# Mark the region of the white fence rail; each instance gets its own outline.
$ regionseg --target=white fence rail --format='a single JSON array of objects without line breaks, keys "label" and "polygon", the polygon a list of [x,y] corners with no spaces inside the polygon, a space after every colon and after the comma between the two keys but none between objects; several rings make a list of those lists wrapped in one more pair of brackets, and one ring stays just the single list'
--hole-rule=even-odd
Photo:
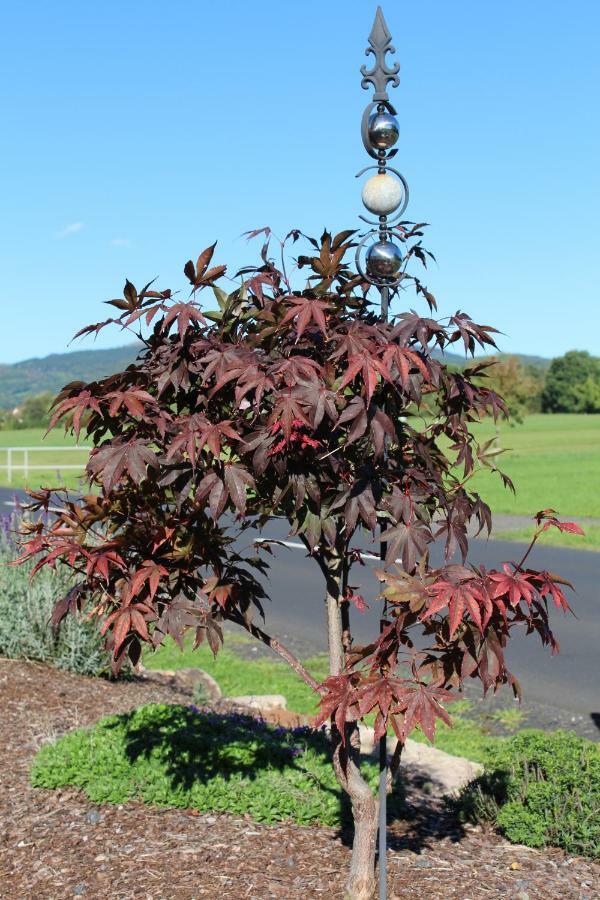
[{"label": "white fence rail", "polygon": [[90,447],[82,446],[36,446],[32,447],[0,447],[0,455],[6,454],[6,463],[0,463],[0,471],[6,471],[6,482],[12,483],[13,472],[23,472],[26,479],[29,471],[42,471],[55,470],[59,472],[66,470],[78,470],[83,472],[87,459],[78,464],[52,462],[43,464],[31,464],[30,459],[30,454],[66,452],[73,451],[89,453]]}]

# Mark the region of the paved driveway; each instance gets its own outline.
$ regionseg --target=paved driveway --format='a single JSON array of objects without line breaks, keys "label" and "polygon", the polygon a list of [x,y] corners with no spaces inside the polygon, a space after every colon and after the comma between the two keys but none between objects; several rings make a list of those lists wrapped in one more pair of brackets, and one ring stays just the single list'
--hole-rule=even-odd
[{"label": "paved driveway", "polygon": [[[530,557],[531,565],[560,573],[575,585],[577,592],[571,599],[577,618],[556,613],[552,619],[562,651],[553,658],[535,636],[515,638],[508,655],[509,665],[522,683],[528,700],[550,705],[587,717],[595,715],[600,718],[600,553],[539,546]],[[271,601],[266,608],[267,631],[281,635],[288,633],[315,651],[327,648],[321,577],[314,561],[306,557],[304,549],[275,547],[267,588]],[[353,632],[357,642],[367,641],[376,632],[380,607],[375,598],[379,585],[372,571],[379,563],[368,560],[366,567],[354,566],[352,582],[371,606],[363,615],[353,610]],[[505,560],[516,559],[524,552],[524,545],[499,541],[472,540],[472,562],[492,567]],[[274,521],[263,533],[263,537],[286,540],[287,530],[284,522]],[[16,492],[0,487],[0,507],[5,509]]]},{"label": "paved driveway", "polygon": [[[560,655],[552,657],[535,636],[516,636],[508,655],[508,664],[521,681],[528,698],[542,703],[559,706],[587,716],[600,711],[600,553],[539,546],[529,559],[532,566],[557,572],[571,581],[578,591],[570,599],[578,618],[557,612],[553,617],[553,626],[561,647]],[[294,634],[320,649],[325,649],[326,643],[321,577],[314,561],[306,557],[305,550],[274,547],[268,589],[272,601],[266,612],[267,624],[274,632]],[[357,642],[369,641],[376,632],[381,603],[375,599],[378,583],[372,570],[380,564],[376,561],[368,561],[366,567],[354,566],[350,579],[371,606],[364,614],[352,611],[352,627]],[[472,540],[470,560],[490,568],[506,560],[519,559],[526,549],[524,544],[498,541]],[[286,538],[285,523],[271,523],[263,535],[275,538]],[[434,548],[432,559],[442,559],[438,548]]]}]

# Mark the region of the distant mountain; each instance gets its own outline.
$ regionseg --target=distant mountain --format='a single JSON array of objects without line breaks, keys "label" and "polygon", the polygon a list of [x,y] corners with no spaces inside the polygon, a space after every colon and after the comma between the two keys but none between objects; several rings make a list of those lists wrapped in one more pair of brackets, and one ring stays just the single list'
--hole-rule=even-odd
[{"label": "distant mountain", "polygon": [[43,358],[35,358],[8,365],[0,365],[0,408],[11,409],[18,405],[27,396],[49,391],[56,393],[66,384],[75,380],[92,381],[123,370],[134,361],[140,345],[131,344],[118,348],[85,350],[52,354]]},{"label": "distant mountain", "polygon": [[[57,392],[70,381],[79,380],[89,382],[123,370],[134,360],[141,344],[131,344],[118,348],[85,350],[54,354],[41,358],[35,358],[9,365],[0,365],[0,409],[11,409],[18,405],[25,397],[46,391]],[[547,370],[551,360],[536,356],[515,354],[523,363]],[[442,355],[435,352],[436,357],[442,359],[449,364],[463,367],[466,361],[463,354],[448,352]],[[504,356],[511,354],[498,354]]]},{"label": "distant mountain", "polygon": [[517,354],[500,354],[500,356],[516,356],[522,364],[532,366],[546,371],[550,366],[552,359],[538,356],[537,355]]},{"label": "distant mountain", "polygon": [[[503,353],[491,354],[482,355],[478,355],[474,358],[480,362],[493,356],[501,359],[504,357],[516,357],[524,366],[530,366],[544,370],[548,369],[552,361],[550,358],[546,358],[534,355]],[[451,365],[455,365],[463,367],[471,362],[470,356],[467,360],[463,354],[449,352],[447,351],[443,354],[435,350],[433,356]]]}]

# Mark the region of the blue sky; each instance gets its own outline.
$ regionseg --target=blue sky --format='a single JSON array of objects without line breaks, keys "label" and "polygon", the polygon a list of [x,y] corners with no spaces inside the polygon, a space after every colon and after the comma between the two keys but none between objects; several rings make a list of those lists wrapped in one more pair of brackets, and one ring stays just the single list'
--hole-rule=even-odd
[{"label": "blue sky", "polygon": [[[369,95],[361,89],[359,71],[376,4],[351,0],[320,2],[149,2],[104,0],[101,4],[37,1],[4,6],[0,41],[1,303],[0,363],[64,350],[77,328],[107,316],[101,301],[120,294],[126,275],[139,286],[158,274],[162,287],[184,288],[183,263],[218,238],[216,260],[229,262],[231,272],[254,257],[255,248],[239,236],[244,230],[269,224],[280,233],[296,226],[311,234],[359,225],[360,186],[353,175],[368,162],[360,141],[360,118]],[[431,223],[427,244],[439,260],[428,277],[444,316],[461,307],[479,321],[502,329],[501,350],[553,356],[575,347],[600,354],[600,247],[598,223],[600,200],[600,118],[598,114],[600,6],[595,0],[482,2],[478,0],[389,0],[383,6],[401,65],[401,85],[393,94],[402,128],[397,163],[412,189],[407,217]],[[122,334],[107,329],[95,346],[116,346],[126,342]],[[94,346],[90,339],[71,347]]]}]

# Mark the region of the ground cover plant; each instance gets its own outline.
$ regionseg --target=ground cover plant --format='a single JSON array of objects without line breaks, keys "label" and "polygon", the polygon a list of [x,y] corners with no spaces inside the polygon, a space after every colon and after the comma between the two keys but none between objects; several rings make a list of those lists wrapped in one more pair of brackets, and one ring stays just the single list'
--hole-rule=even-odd
[{"label": "ground cover plant", "polygon": [[[138,800],[164,807],[176,807],[251,815],[256,821],[273,822],[290,820],[300,824],[320,823],[332,826],[348,825],[349,810],[346,797],[335,778],[331,762],[331,747],[327,736],[308,727],[289,729],[271,726],[251,716],[214,714],[194,707],[156,704],[138,708],[131,713],[105,718],[91,728],[74,731],[38,752],[32,771],[32,783],[37,787],[56,788],[71,785],[82,789],[92,801],[117,803]],[[377,784],[378,770],[374,761],[365,761],[363,769],[371,788]],[[401,800],[398,787],[391,801],[397,815]]]},{"label": "ground cover plant", "polygon": [[501,830],[511,841],[531,847],[560,846],[569,853],[600,857],[600,749],[597,744],[579,737],[573,732],[558,731],[550,734],[529,729],[507,740],[490,743],[485,762],[485,773],[465,788],[455,806],[466,821],[490,823]]},{"label": "ground cover plant", "polygon": [[[252,694],[262,695],[276,693],[285,697],[288,710],[314,717],[318,712],[319,695],[295,674],[281,659],[271,658],[245,659],[236,652],[236,645],[251,643],[244,636],[227,633],[224,646],[215,657],[209,647],[204,644],[194,650],[192,640],[186,638],[182,649],[168,639],[154,652],[144,654],[144,664],[148,669],[173,670],[200,667],[216,680],[224,697]],[[484,762],[490,738],[489,731],[484,725],[463,715],[472,705],[463,699],[453,705],[452,728],[442,722],[437,725],[435,743],[438,748],[453,755],[462,756],[477,762]],[[328,675],[328,661],[325,654],[302,660],[306,669],[320,684]],[[431,743],[419,728],[411,733],[412,739],[424,743]],[[366,716],[366,724],[373,725],[374,715]]]},{"label": "ground cover plant", "polygon": [[34,565],[30,562],[17,568],[10,564],[19,556],[15,536],[19,524],[17,516],[0,516],[0,656],[41,661],[58,668],[85,675],[100,675],[110,672],[109,658],[95,622],[87,621],[83,616],[71,617],[64,628],[52,630],[49,626],[56,600],[68,592],[74,583],[72,570],[64,564],[58,564],[54,570],[47,568],[30,584],[30,576]]},{"label": "ground cover plant", "polygon": [[[135,666],[145,643],[158,647],[168,634],[180,642],[187,628],[218,653],[226,619],[276,651],[321,698],[317,725],[330,721],[334,774],[353,806],[354,840],[347,892],[355,900],[373,895],[378,800],[361,770],[358,721],[374,714],[376,739],[389,732],[397,739],[389,770],[396,772],[406,738],[417,728],[433,740],[437,721],[451,722],[446,705],[458,696],[465,678],[478,679],[486,692],[508,684],[518,695],[519,683],[506,666],[505,650],[514,628],[522,628],[554,651],[559,648],[550,628],[549,607],[569,610],[560,576],[527,566],[532,546],[549,527],[577,534],[578,525],[560,522],[551,508],[539,511],[531,546],[522,558],[492,572],[468,564],[467,523],[491,530],[491,508],[471,485],[477,464],[494,466],[498,455],[492,441],[479,442],[470,425],[488,415],[496,419],[506,411],[502,399],[481,381],[488,364],[476,363],[457,373],[432,355],[432,350],[462,346],[467,354],[494,345],[492,327],[477,324],[463,311],[435,320],[436,300],[409,268],[413,261],[427,262],[422,227],[406,222],[394,228],[406,262],[402,286],[413,287],[426,312],[400,312],[384,323],[368,298],[370,286],[349,265],[354,232],[303,239],[297,230],[276,244],[266,228],[259,263],[240,271],[241,285],[228,293],[216,285],[226,267],[212,264],[214,244],[183,267],[192,289],[188,301],[147,284],[140,292],[127,280],[122,297],[107,301],[116,315],[79,333],[96,333],[111,323],[137,332],[143,347],[136,362],[121,373],[87,384],[71,383],[56,397],[54,419],[94,444],[86,470],[92,492],[77,499],[45,488],[31,494],[33,511],[61,506],[49,523],[32,524],[22,559],[38,558],[36,570],[61,560],[79,574],[79,583],[55,606],[54,625],[84,604],[99,617],[117,671],[127,657]],[[250,534],[275,515],[285,517],[322,574],[330,676],[320,684],[288,648],[257,624],[265,594],[258,576],[266,575],[268,549]],[[380,633],[366,647],[353,644],[351,624],[365,602],[352,587],[352,567],[362,562],[352,539],[358,528],[379,537],[387,550],[378,576],[387,606]],[[429,565],[428,546],[436,539],[444,541],[446,561],[439,569]],[[302,239],[307,252],[292,260],[290,248]],[[199,304],[201,294],[216,298],[217,310]],[[413,635],[427,638],[426,650],[415,651]],[[419,409],[422,422],[403,414]]]}]

